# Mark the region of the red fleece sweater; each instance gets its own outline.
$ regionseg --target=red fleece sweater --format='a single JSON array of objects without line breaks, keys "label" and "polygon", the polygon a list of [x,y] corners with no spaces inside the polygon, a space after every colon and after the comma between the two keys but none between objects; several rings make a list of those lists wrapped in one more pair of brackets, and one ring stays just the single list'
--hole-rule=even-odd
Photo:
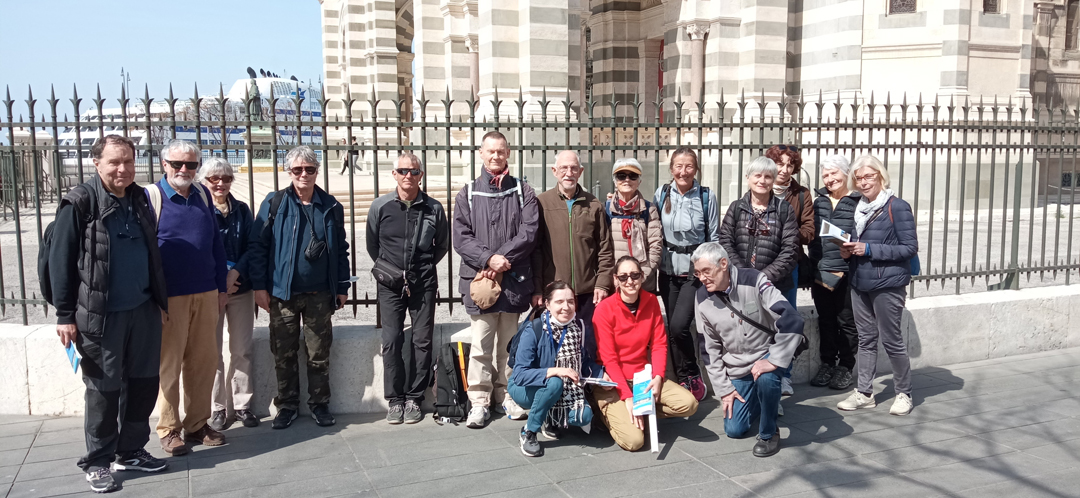
[{"label": "red fleece sweater", "polygon": [[[617,383],[621,399],[631,398],[633,394],[627,382],[632,380],[635,373],[641,371],[646,363],[652,364],[652,373],[663,376],[666,371],[667,347],[667,338],[658,300],[655,295],[641,290],[638,313],[632,315],[617,292],[602,301],[596,306],[593,317],[595,335],[597,340],[599,356],[610,378]],[[647,349],[651,347],[651,362],[647,355]]]}]

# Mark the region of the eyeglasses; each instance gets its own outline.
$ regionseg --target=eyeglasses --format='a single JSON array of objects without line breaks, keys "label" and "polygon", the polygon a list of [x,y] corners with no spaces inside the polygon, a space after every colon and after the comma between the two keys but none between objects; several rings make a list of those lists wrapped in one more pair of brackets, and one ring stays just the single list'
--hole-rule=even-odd
[{"label": "eyeglasses", "polygon": [[709,268],[704,270],[695,270],[693,273],[694,277],[698,279],[698,280],[702,280],[703,277],[708,277],[711,281],[712,276],[715,271],[715,268]]},{"label": "eyeglasses", "polygon": [[872,181],[876,179],[878,175],[877,173],[873,173],[861,176],[856,176],[855,179],[857,183],[860,183]]},{"label": "eyeglasses", "polygon": [[178,170],[184,168],[191,170],[196,170],[199,165],[198,161],[181,161],[165,160],[166,163],[171,167]]},{"label": "eyeglasses", "polygon": [[618,172],[615,176],[618,181],[638,181],[641,176],[637,173]]},{"label": "eyeglasses", "polygon": [[583,167],[579,165],[572,166],[563,166],[555,168],[558,174],[564,174],[569,171],[575,173],[582,171]]},{"label": "eyeglasses", "polygon": [[798,153],[799,149],[797,146],[780,145],[778,145],[778,149],[782,151],[790,151]]},{"label": "eyeglasses", "polygon": [[305,166],[303,167],[294,167],[290,170],[293,175],[299,177],[305,172],[309,175],[316,175],[319,169],[315,166]]},{"label": "eyeglasses", "polygon": [[394,170],[398,175],[405,176],[410,175],[418,177],[422,175],[423,171],[419,169],[411,168],[398,168]]},{"label": "eyeglasses", "polygon": [[234,177],[230,176],[223,176],[221,177],[216,176],[208,177],[204,179],[214,184],[222,183],[226,184],[230,184],[234,182]]},{"label": "eyeglasses", "polygon": [[628,280],[633,281],[640,281],[644,276],[643,272],[632,272],[628,274],[620,274],[616,275],[617,281],[624,283]]}]

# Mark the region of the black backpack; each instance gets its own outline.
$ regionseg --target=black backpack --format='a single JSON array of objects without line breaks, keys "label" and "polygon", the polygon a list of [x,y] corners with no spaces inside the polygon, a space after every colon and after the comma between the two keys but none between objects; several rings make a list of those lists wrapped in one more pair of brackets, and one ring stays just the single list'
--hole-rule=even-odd
[{"label": "black backpack", "polygon": [[[75,210],[77,222],[80,234],[84,233],[86,224],[94,218],[96,209],[96,197],[93,190],[83,185],[78,185],[66,194],[61,201],[57,209],[57,216],[64,205],[71,204]],[[49,264],[55,221],[46,226],[39,249],[37,265],[39,283],[42,297],[49,305],[54,305],[53,294],[51,284]]]},{"label": "black backpack", "polygon": [[522,333],[526,325],[531,322],[534,331],[542,331],[542,325],[540,317],[543,312],[544,308],[537,307],[533,309],[519,325],[518,329],[507,346],[507,351],[508,356],[507,365],[512,370],[516,362],[516,354]]},{"label": "black backpack", "polygon": [[441,424],[444,418],[454,424],[466,420],[470,407],[467,391],[466,373],[469,358],[470,344],[459,342],[451,342],[441,348],[435,365],[434,385],[435,405],[435,420]]}]

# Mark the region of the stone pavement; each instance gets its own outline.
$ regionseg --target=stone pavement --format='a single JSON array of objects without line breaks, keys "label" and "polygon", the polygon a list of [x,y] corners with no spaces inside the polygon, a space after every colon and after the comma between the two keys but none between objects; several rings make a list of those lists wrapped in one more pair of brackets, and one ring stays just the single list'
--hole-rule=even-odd
[{"label": "stone pavement", "polygon": [[[499,418],[483,431],[435,424],[429,416],[418,426],[390,426],[374,415],[341,415],[336,426],[324,430],[305,417],[285,431],[272,431],[266,420],[257,430],[239,427],[228,429],[229,445],[216,448],[198,447],[188,456],[169,459],[171,468],[164,474],[117,473],[125,489],[113,496],[146,497],[229,495],[233,497],[430,496],[596,497],[633,495],[734,497],[755,496],[979,497],[1080,497],[1080,373],[1080,349],[1070,349],[913,371],[915,410],[907,418],[888,415],[892,381],[878,382],[877,409],[843,414],[833,407],[846,394],[797,384],[796,395],[783,401],[787,415],[781,418],[783,446],[779,454],[766,459],[752,457],[753,438],[735,440],[724,437],[722,414],[715,400],[707,400],[692,419],[663,421],[660,426],[661,453],[629,453],[618,449],[602,428],[587,436],[577,431],[557,443],[541,440],[546,456],[526,459],[518,450],[517,433],[522,423]],[[0,416],[0,491],[10,498],[91,493],[74,461],[84,450],[80,419]],[[163,456],[155,441],[147,447],[158,456]]]}]

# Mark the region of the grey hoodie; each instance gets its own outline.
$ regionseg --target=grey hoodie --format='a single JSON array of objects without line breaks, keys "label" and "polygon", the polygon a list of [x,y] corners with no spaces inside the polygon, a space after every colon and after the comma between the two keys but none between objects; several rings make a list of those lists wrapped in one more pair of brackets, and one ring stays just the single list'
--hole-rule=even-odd
[{"label": "grey hoodie", "polygon": [[730,379],[747,376],[755,362],[768,355],[768,361],[780,368],[788,367],[801,340],[804,322],[802,317],[773,285],[763,273],[753,269],[740,269],[729,264],[729,274],[732,284],[728,294],[732,305],[748,318],[780,332],[773,336],[742,320],[728,309],[720,297],[721,292],[709,292],[704,285],[696,293],[695,313],[699,331],[705,342],[707,357],[703,359],[716,396],[721,397],[735,390]]}]

